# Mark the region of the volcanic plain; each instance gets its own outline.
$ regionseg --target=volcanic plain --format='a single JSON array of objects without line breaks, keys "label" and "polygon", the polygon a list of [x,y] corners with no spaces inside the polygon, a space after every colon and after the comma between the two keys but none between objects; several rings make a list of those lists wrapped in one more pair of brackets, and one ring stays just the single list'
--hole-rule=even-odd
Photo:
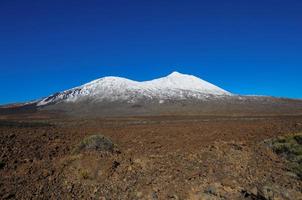
[{"label": "volcanic plain", "polygon": [[[286,151],[274,148],[274,141],[278,139],[293,137],[297,139],[296,146],[301,144],[299,133],[302,133],[302,115],[242,115],[238,116],[224,115],[170,115],[152,116],[76,118],[45,112],[0,115],[0,199],[152,199],[257,199],[302,199],[302,181],[300,172],[301,168],[301,159],[294,167],[286,155]],[[112,143],[112,149],[92,148],[81,149],[87,144],[87,138],[103,136]]]}]

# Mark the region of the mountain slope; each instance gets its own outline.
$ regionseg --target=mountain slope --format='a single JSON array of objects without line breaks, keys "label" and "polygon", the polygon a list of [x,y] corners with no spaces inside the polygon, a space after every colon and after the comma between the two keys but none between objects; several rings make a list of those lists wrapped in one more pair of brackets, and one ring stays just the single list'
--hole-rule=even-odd
[{"label": "mountain slope", "polygon": [[13,105],[0,107],[0,114],[13,114],[34,112],[39,113],[56,113],[77,116],[108,116],[163,115],[257,115],[283,115],[302,114],[302,101],[298,100],[282,98],[277,98],[265,96],[242,96],[233,94],[212,84],[194,76],[174,72],[165,77],[147,81],[140,82],[118,77],[111,76],[98,79],[78,87],[54,94],[41,100],[36,101],[24,104]]},{"label": "mountain slope", "polygon": [[214,85],[194,76],[182,74],[177,72],[174,72],[165,77],[148,81],[139,82],[119,77],[106,77],[99,79],[93,81],[78,87],[52,95],[38,102],[38,106],[42,106],[65,102],[81,102],[85,101],[98,102],[104,102],[125,101],[129,103],[134,103],[143,99],[148,100],[154,100],[162,102],[166,100],[181,100],[194,98],[195,99],[202,99],[210,95],[221,96],[232,95],[232,94]]}]

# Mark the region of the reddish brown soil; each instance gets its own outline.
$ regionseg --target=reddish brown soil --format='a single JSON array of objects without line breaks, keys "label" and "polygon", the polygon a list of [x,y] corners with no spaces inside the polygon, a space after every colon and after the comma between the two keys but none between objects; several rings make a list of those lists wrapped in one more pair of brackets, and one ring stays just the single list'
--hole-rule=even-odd
[{"label": "reddish brown soil", "polygon": [[[29,116],[20,118],[14,117],[2,117],[10,122],[21,120],[26,122],[18,123],[0,123],[0,161],[5,164],[0,168],[0,199],[173,199],[261,199],[267,193],[276,199],[302,199],[302,181],[291,173],[286,161],[274,154],[263,141],[283,135],[302,132],[302,116],[239,117],[171,116],[84,119],[50,118],[41,117],[32,120]],[[121,153],[84,152],[79,154],[71,153],[75,146],[87,136],[100,133],[108,137],[117,145]]]}]

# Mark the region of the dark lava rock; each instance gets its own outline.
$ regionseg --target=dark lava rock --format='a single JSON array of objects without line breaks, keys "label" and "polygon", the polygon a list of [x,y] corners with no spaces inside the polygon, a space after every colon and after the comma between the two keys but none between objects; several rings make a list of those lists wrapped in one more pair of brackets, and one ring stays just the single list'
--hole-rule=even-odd
[{"label": "dark lava rock", "polygon": [[0,160],[0,170],[4,168],[5,167],[5,163],[4,162]]}]

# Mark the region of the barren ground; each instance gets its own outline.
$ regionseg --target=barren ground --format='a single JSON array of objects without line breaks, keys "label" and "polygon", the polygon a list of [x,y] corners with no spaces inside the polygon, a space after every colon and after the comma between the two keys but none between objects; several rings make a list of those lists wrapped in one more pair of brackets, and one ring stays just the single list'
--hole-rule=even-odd
[{"label": "barren ground", "polygon": [[[0,192],[0,199],[154,199],[292,199],[302,199],[302,181],[290,169],[286,160],[274,153],[263,141],[279,136],[302,132],[302,116],[248,116],[242,117],[204,116],[163,116],[85,119],[57,118],[53,115],[46,117],[44,115],[38,116],[15,115],[10,117],[2,116],[0,127]],[[112,140],[118,147],[120,153],[88,151],[80,153],[72,153],[75,146],[88,136],[94,134],[101,134]]]}]

